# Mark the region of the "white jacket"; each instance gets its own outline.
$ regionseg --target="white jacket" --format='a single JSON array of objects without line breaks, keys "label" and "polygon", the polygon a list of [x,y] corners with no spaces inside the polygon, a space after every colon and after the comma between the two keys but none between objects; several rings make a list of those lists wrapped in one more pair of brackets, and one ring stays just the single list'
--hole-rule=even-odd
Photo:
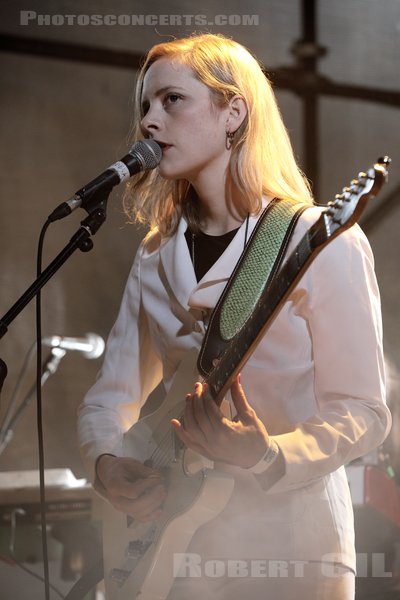
[{"label": "white jacket", "polygon": [[[355,569],[352,506],[343,465],[368,452],[382,442],[390,428],[390,414],[385,403],[384,372],[379,294],[373,268],[373,258],[367,239],[356,225],[341,235],[322,250],[299,283],[242,371],[241,381],[247,397],[283,454],[286,470],[282,478],[266,492],[249,470],[231,467],[236,479],[235,492],[225,510],[215,519],[198,530],[189,549],[205,557],[275,558],[287,560],[334,560]],[[109,337],[103,366],[96,382],[87,395],[80,409],[79,430],[83,459],[92,478],[94,461],[101,452],[120,453],[123,433],[135,422],[148,395],[161,379],[168,389],[184,353],[193,346],[200,347],[204,331],[203,316],[214,307],[243,249],[245,232],[244,223],[223,255],[197,284],[184,234],[187,223],[182,219],[174,236],[164,240],[157,232],[148,237],[139,249],[127,283],[119,315]],[[312,207],[302,213],[288,252],[320,214],[320,208]],[[249,235],[257,222],[257,217],[249,217]]]}]

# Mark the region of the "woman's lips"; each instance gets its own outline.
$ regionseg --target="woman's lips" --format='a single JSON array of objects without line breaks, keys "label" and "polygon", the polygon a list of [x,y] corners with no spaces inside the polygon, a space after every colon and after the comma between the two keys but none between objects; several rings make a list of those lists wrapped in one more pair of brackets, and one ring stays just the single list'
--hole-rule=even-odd
[{"label": "woman's lips", "polygon": [[170,147],[171,145],[159,140],[153,140],[157,142],[157,143],[162,149]]},{"label": "woman's lips", "polygon": [[166,144],[160,144],[161,149],[163,154],[167,151],[168,151],[168,149],[172,147],[172,145]]}]

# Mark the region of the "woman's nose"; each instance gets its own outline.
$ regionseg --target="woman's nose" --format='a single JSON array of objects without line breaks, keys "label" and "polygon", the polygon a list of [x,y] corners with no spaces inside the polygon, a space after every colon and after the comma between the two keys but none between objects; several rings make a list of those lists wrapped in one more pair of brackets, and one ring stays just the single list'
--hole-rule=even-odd
[{"label": "woman's nose", "polygon": [[155,111],[149,109],[143,117],[141,121],[141,129],[144,134],[149,134],[160,129],[160,122]]}]

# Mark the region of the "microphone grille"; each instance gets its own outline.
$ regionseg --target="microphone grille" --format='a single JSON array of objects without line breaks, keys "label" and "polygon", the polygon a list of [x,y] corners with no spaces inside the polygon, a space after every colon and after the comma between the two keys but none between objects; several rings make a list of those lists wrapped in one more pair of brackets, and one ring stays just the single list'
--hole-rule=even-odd
[{"label": "microphone grille", "polygon": [[87,333],[86,338],[92,346],[92,350],[86,351],[86,358],[95,359],[99,357],[103,354],[105,347],[105,343],[102,337],[94,333]]},{"label": "microphone grille", "polygon": [[145,140],[140,140],[135,143],[130,150],[130,154],[134,154],[138,156],[143,166],[143,170],[147,170],[154,169],[160,163],[162,156],[162,152],[161,148],[157,142],[151,139],[147,139]]}]

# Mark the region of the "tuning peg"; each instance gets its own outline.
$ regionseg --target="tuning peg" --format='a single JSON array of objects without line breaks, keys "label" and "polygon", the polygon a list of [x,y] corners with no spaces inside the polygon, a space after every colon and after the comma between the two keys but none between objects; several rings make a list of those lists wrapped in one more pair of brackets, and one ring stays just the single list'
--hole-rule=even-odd
[{"label": "tuning peg", "polygon": [[334,207],[332,202],[329,202],[326,209],[325,214],[330,217],[333,217],[335,213],[335,207]]},{"label": "tuning peg", "polygon": [[[358,179],[353,179],[351,182],[350,187],[350,191],[352,194],[358,191],[360,187],[360,183]],[[349,200],[348,196],[345,200]]]}]

